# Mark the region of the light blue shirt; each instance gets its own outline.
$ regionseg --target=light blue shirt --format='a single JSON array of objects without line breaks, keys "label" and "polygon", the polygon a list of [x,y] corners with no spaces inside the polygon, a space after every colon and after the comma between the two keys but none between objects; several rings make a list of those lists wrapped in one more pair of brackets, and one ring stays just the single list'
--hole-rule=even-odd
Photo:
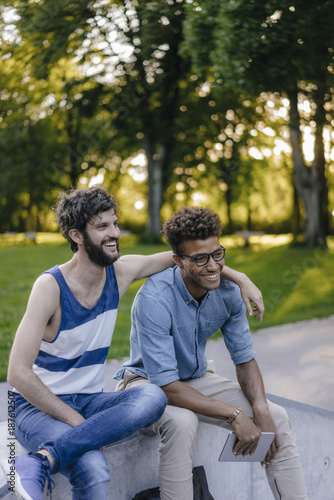
[{"label": "light blue shirt", "polygon": [[131,313],[132,324],[130,335],[130,358],[114,376],[119,380],[123,378],[125,369],[146,378],[152,383],[162,386],[176,381],[202,377],[205,373],[207,366],[205,351],[207,341],[217,330],[221,329],[225,343],[234,364],[246,363],[255,357],[248,322],[245,315],[246,309],[240,293],[239,287],[230,281],[222,280],[219,288],[208,292],[200,304],[192,297],[186,287],[178,267],[176,266],[150,277],[140,289],[135,298]]}]

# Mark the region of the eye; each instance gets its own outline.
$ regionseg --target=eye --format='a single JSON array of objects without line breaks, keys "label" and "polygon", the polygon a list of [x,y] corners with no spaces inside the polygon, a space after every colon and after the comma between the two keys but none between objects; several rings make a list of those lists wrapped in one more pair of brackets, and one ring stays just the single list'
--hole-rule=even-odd
[{"label": "eye", "polygon": [[221,261],[224,258],[225,254],[225,249],[220,249],[213,253],[213,259],[217,262]]},{"label": "eye", "polygon": [[206,263],[207,259],[207,256],[203,255],[199,256],[197,256],[195,260],[196,260],[196,263],[200,265]]}]

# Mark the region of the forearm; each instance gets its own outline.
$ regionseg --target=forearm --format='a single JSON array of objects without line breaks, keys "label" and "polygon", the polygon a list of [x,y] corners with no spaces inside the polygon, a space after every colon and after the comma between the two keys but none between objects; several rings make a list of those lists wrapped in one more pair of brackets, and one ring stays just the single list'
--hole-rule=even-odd
[{"label": "forearm", "polygon": [[256,360],[252,359],[251,361],[236,366],[236,372],[239,384],[242,390],[252,407],[254,413],[258,412],[256,411],[268,410],[268,406],[265,391],[262,375],[259,368]]},{"label": "forearm", "polygon": [[235,283],[240,287],[244,282],[247,278],[246,274],[235,270],[226,265],[225,264],[221,272],[221,278],[226,279]]},{"label": "forearm", "polygon": [[237,376],[241,387],[245,395],[251,404],[253,412],[253,420],[258,429],[263,432],[275,432],[275,437],[263,463],[267,464],[271,463],[280,445],[275,423],[271,415],[266,397],[262,376],[256,361],[255,358],[248,363],[237,366]]},{"label": "forearm", "polygon": [[186,384],[180,381],[177,381],[162,387],[168,399],[168,404],[188,409],[196,413],[215,418],[225,420],[231,415],[235,408],[233,405],[230,405],[206,396],[200,392]]},{"label": "forearm", "polygon": [[62,421],[72,426],[78,425],[85,420],[82,416],[50,391],[41,381],[32,370],[29,369],[23,370],[18,373],[11,375],[8,380],[23,397],[36,408],[58,420]]}]

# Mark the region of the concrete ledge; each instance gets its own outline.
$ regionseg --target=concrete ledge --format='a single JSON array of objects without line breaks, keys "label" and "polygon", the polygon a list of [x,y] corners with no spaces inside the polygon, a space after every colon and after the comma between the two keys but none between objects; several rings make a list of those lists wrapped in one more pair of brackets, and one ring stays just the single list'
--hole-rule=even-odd
[{"label": "concrete ledge", "polygon": [[[309,500],[334,500],[334,412],[321,409],[274,396],[268,395],[270,400],[285,407],[290,417],[297,446],[301,456]],[[229,500],[235,498],[239,500],[268,500],[273,498],[266,480],[265,470],[258,464],[223,464],[218,462],[218,457],[228,432],[225,429],[201,423],[197,435],[194,452],[194,465],[204,465],[207,475],[210,490],[215,500]],[[111,473],[109,500],[131,500],[137,492],[157,485],[157,462],[159,437],[148,430],[142,430],[129,438],[107,448],[105,452]],[[58,474],[52,477],[57,485],[53,493],[53,500],[70,500],[72,497],[68,480]],[[0,423],[0,459],[7,459],[9,455],[7,428],[7,423]],[[0,497],[9,500],[16,497],[8,491],[2,471],[0,477]],[[24,450],[16,442],[16,452],[21,454]]]}]

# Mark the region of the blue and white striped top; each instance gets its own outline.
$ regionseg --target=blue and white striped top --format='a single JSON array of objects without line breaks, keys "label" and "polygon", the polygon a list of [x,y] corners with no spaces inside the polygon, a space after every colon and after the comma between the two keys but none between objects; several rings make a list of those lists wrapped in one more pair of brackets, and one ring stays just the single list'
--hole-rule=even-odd
[{"label": "blue and white striped top", "polygon": [[55,338],[51,341],[42,341],[40,349],[32,369],[45,385],[56,395],[67,394],[89,394],[103,391],[106,358],[108,353],[116,321],[119,299],[118,286],[113,265],[106,268],[107,276],[105,286],[100,298],[93,308],[89,309],[81,305],[70,290],[58,266],[56,266],[45,272],[52,274],[58,283],[60,290],[62,314],[59,330]]}]

